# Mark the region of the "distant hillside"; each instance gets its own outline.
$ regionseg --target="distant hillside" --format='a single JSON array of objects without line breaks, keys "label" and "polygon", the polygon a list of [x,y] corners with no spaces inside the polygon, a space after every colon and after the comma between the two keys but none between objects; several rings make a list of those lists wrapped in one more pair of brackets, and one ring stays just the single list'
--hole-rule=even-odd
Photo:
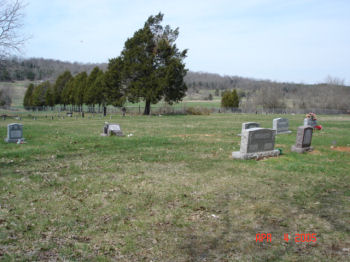
[{"label": "distant hillside", "polygon": [[[267,80],[260,80],[235,76],[223,76],[216,74],[201,72],[193,72],[189,71],[185,77],[185,81],[188,87],[186,100],[220,100],[221,93],[227,90],[237,89],[239,95],[241,99],[240,107],[255,110],[258,108],[318,108],[343,110],[347,111],[350,110],[350,86],[343,86],[343,82],[338,82],[331,79],[326,83],[313,85],[309,84],[287,83],[275,82]],[[12,59],[0,62],[0,82],[29,81],[48,80],[53,82],[61,74],[67,69],[74,75],[85,70],[88,74],[96,66],[100,67],[103,71],[107,69],[107,64],[88,64],[65,62],[57,60],[38,58],[25,59],[13,58]],[[19,101],[22,92],[18,91],[15,99]],[[1,83],[0,88],[7,85],[14,92],[14,86],[11,87],[5,83]]]},{"label": "distant hillside", "polygon": [[36,80],[55,80],[58,76],[66,70],[70,70],[73,75],[83,71],[90,72],[96,66],[100,67],[103,70],[107,68],[107,64],[88,64],[65,62],[57,60],[38,58],[23,59],[14,57],[14,58],[0,62],[0,82],[18,81],[27,80],[33,81]]}]

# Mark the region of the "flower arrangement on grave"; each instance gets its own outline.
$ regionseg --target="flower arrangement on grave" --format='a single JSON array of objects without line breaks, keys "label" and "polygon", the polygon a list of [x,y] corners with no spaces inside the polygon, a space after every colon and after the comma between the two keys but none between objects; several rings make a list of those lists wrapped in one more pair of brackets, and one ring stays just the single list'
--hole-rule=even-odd
[{"label": "flower arrangement on grave", "polygon": [[306,113],[306,118],[310,118],[312,120],[317,120],[316,114],[311,112],[307,114]]},{"label": "flower arrangement on grave", "polygon": [[317,125],[317,117],[315,113],[309,112],[311,113],[306,114],[306,118],[308,118],[312,120],[315,124],[313,127],[315,129],[320,130],[322,129],[322,125]]}]

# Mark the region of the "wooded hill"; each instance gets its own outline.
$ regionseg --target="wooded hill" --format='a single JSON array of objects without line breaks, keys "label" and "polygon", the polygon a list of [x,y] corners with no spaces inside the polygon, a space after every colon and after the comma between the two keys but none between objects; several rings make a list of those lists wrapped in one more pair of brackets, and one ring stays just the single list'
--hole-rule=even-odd
[{"label": "wooded hill", "polygon": [[107,69],[107,64],[86,64],[75,62],[74,63],[50,59],[36,58],[23,59],[15,57],[7,60],[0,61],[0,81],[4,82],[15,81],[28,80],[35,81],[33,80],[55,81],[57,77],[65,71],[68,70],[74,75],[84,71],[90,73],[95,66],[101,67],[99,68],[103,70]]},{"label": "wooded hill", "polygon": [[[350,98],[350,87],[344,85],[344,81],[334,78],[325,79],[325,83],[315,84],[282,83],[265,80],[258,80],[250,78],[245,78],[237,76],[223,76],[216,74],[201,72],[193,72],[189,71],[184,79],[188,87],[187,95],[200,94],[197,99],[208,99],[203,94],[212,93],[219,97],[223,91],[228,90],[236,89],[242,101],[240,107],[249,107],[254,108],[258,107],[271,108],[325,108],[343,110],[350,110],[350,106],[348,102]],[[59,75],[68,69],[74,75],[83,72],[90,73],[96,65],[105,72],[108,63],[98,64],[88,64],[65,62],[57,60],[39,58],[21,59],[15,57],[0,63],[0,81],[35,80],[47,80],[53,83]]]}]

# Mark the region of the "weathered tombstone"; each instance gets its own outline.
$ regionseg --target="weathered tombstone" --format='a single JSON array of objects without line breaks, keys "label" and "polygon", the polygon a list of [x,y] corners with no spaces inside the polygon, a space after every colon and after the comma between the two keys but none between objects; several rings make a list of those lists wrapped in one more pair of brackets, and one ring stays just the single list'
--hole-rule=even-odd
[{"label": "weathered tombstone", "polygon": [[241,140],[240,151],[234,152],[232,153],[232,157],[236,159],[248,159],[265,157],[278,156],[280,153],[280,151],[274,149],[276,131],[271,129],[261,128],[251,128],[243,131],[242,133]]},{"label": "weathered tombstone", "polygon": [[67,117],[72,117],[73,116],[73,112],[68,112],[66,113]]},{"label": "weathered tombstone", "polygon": [[24,140],[23,135],[23,126],[22,124],[12,123],[7,126],[7,137],[5,140],[5,142],[11,143],[15,143],[19,141],[17,140]]},{"label": "weathered tombstone", "polygon": [[273,130],[276,130],[276,134],[288,134],[292,132],[288,130],[289,128],[289,120],[285,118],[275,118],[277,119],[273,119]]},{"label": "weathered tombstone", "polygon": [[244,130],[246,130],[252,128],[256,128],[260,127],[259,123],[253,122],[244,122],[246,123],[242,123],[242,127],[241,134],[238,134],[238,136],[241,136]]},{"label": "weathered tombstone", "polygon": [[121,129],[119,124],[110,124],[107,122],[105,122],[105,126],[103,128],[103,134],[102,132],[101,136],[114,136],[112,135],[120,136],[124,136]]},{"label": "weathered tombstone", "polygon": [[296,140],[296,144],[292,146],[291,151],[299,153],[303,153],[308,151],[312,151],[313,149],[313,147],[311,147],[312,136],[313,132],[313,128],[310,126],[300,126],[298,128]]},{"label": "weathered tombstone", "polygon": [[105,122],[105,124],[103,128],[103,133],[101,133],[101,136],[107,136],[108,134],[108,124],[109,126],[108,122]]},{"label": "weathered tombstone", "polygon": [[119,136],[123,136],[123,134],[119,124],[109,124],[107,134],[108,132],[108,136],[112,136],[114,135]]}]

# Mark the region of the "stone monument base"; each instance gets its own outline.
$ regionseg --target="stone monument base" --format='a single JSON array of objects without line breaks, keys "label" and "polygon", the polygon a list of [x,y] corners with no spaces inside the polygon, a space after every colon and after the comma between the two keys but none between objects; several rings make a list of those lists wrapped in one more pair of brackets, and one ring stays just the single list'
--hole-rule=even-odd
[{"label": "stone monument base", "polygon": [[108,132],[108,136],[122,136],[120,137],[124,136],[122,132],[120,131],[109,130]]},{"label": "stone monument base", "polygon": [[24,138],[18,139],[13,139],[5,138],[4,141],[8,143],[17,143],[18,141],[19,140],[24,141]]},{"label": "stone monument base", "polygon": [[99,135],[104,136],[118,136],[122,137],[125,135],[121,132],[111,132],[108,134],[102,133]]},{"label": "stone monument base", "polygon": [[291,131],[283,131],[281,132],[276,132],[276,135],[281,134],[289,134],[293,132]]},{"label": "stone monument base", "polygon": [[309,146],[311,147],[306,147],[302,148],[296,147],[294,144],[291,148],[292,153],[293,152],[300,153],[310,152],[313,151],[313,147]]},{"label": "stone monument base", "polygon": [[280,153],[280,151],[278,150],[274,150],[270,151],[266,151],[251,153],[241,153],[240,151],[232,152],[232,157],[235,159],[240,159],[244,160],[251,159],[257,159],[265,157],[274,157],[279,155]]}]

